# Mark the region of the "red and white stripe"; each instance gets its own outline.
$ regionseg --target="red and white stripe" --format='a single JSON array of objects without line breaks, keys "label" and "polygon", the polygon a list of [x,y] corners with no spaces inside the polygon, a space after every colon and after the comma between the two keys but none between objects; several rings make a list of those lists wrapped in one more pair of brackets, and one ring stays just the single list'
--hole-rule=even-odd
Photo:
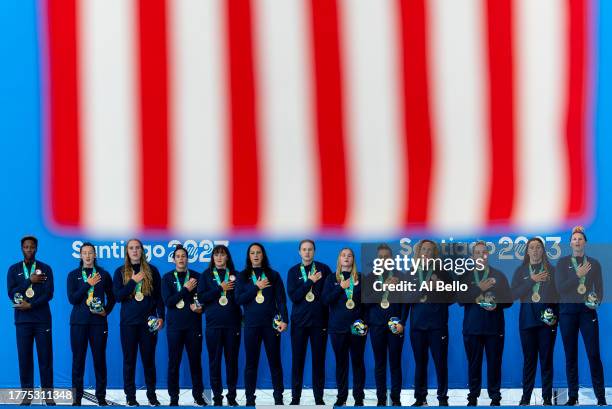
[{"label": "red and white stripe", "polygon": [[50,214],[55,226],[82,228],[92,234],[125,234],[141,231],[170,231],[182,234],[252,232],[285,237],[328,232],[380,236],[416,228],[454,234],[476,232],[493,226],[529,230],[562,226],[571,220],[588,216],[590,164],[590,53],[592,49],[590,0],[393,0],[59,0],[46,0],[49,73],[47,90]]}]

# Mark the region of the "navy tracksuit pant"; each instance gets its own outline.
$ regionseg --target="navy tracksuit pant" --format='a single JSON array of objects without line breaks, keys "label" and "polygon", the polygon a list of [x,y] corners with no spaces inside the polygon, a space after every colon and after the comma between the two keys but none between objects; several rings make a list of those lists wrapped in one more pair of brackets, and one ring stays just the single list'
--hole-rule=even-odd
[{"label": "navy tracksuit pant", "polygon": [[369,332],[373,350],[375,362],[375,377],[377,393],[377,400],[380,402],[386,402],[387,398],[387,361],[389,364],[391,379],[391,401],[395,403],[400,402],[400,398],[402,383],[401,360],[404,338],[404,334],[394,334],[389,330],[388,326],[370,326]]},{"label": "navy tracksuit pant", "polygon": [[604,376],[602,362],[600,357],[599,330],[598,318],[596,313],[582,312],[576,313],[560,314],[560,318],[559,323],[565,352],[566,362],[566,372],[568,384],[568,394],[570,398],[578,398],[578,334],[581,332],[590,368],[592,383],[596,398],[599,400],[605,400]]},{"label": "navy tracksuit pant", "polygon": [[257,379],[257,374],[262,341],[264,345],[270,369],[273,386],[273,395],[276,402],[282,401],[284,389],[280,347],[280,333],[270,326],[263,327],[244,327],[244,340],[246,352],[245,381],[245,389],[247,401],[249,403],[255,400],[255,394]]},{"label": "navy tracksuit pant", "polygon": [[366,336],[361,336],[353,335],[349,332],[344,333],[334,333],[330,334],[330,338],[336,361],[336,380],[338,392],[337,396],[337,400],[341,402],[347,402],[348,393],[349,356],[352,365],[353,377],[353,396],[356,401],[364,401],[365,371],[364,356],[366,341]]},{"label": "navy tracksuit pant", "polygon": [[292,399],[297,400],[301,399],[305,361],[308,344],[310,340],[312,361],[312,382],[315,401],[319,401],[323,399],[325,380],[325,360],[327,344],[327,329],[320,327],[301,327],[291,326],[291,333],[292,359]]},{"label": "navy tracksuit pant", "polygon": [[120,334],[123,353],[123,369],[124,391],[128,400],[135,400],[136,395],[135,378],[137,355],[139,348],[144,372],[145,382],[147,390],[147,397],[150,399],[156,397],[156,379],[155,352],[157,341],[157,332],[150,332],[146,324],[140,325],[128,325],[120,326]]},{"label": "navy tracksuit pant", "polygon": [[73,355],[72,366],[72,386],[75,390],[75,400],[81,400],[83,396],[83,381],[85,369],[85,364],[87,352],[87,346],[89,345],[92,352],[96,383],[95,394],[98,399],[104,399],[106,395],[107,377],[106,350],[108,335],[108,327],[105,325],[75,325],[70,326],[71,347]]},{"label": "navy tracksuit pant", "polygon": [[427,373],[429,353],[430,351],[435,366],[437,378],[437,399],[443,401],[448,400],[448,365],[447,361],[448,351],[448,328],[431,330],[410,330],[410,338],[415,360],[415,389],[414,396],[417,401],[425,401],[428,393],[427,380]]},{"label": "navy tracksuit pant", "polygon": [[238,372],[238,360],[241,336],[241,329],[239,328],[206,328],[206,342],[209,358],[209,370],[211,387],[213,394],[213,400],[217,402],[223,399],[222,393],[223,389],[221,371],[223,357],[225,358],[226,374],[226,382],[228,391],[227,398],[231,400],[236,398],[236,392]]},{"label": "navy tracksuit pant", "polygon": [[489,398],[493,400],[501,400],[501,368],[504,345],[504,335],[464,335],[464,344],[468,361],[468,383],[469,387],[468,400],[476,400],[480,395],[482,384],[482,371],[483,351],[486,355],[487,365],[487,387]]},{"label": "navy tracksuit pant", "polygon": [[554,348],[557,332],[556,326],[539,326],[526,329],[520,330],[520,336],[524,358],[523,371],[523,399],[529,401],[534,387],[538,362],[538,356],[540,361],[542,384],[542,396],[544,400],[552,400],[553,371],[553,356]]},{"label": "navy tracksuit pant", "polygon": [[41,388],[48,389],[53,388],[53,360],[51,323],[16,323],[16,335],[19,365],[20,381],[22,389],[32,389],[34,386],[33,346],[36,342],[36,347],[41,384]]},{"label": "navy tracksuit pant", "polygon": [[192,328],[184,330],[168,330],[167,333],[169,359],[168,364],[168,392],[171,400],[178,400],[180,391],[179,382],[179,373],[183,350],[186,350],[189,363],[192,385],[192,395],[196,400],[202,398],[203,392],[202,369],[201,361],[202,345],[202,332],[200,328]]}]

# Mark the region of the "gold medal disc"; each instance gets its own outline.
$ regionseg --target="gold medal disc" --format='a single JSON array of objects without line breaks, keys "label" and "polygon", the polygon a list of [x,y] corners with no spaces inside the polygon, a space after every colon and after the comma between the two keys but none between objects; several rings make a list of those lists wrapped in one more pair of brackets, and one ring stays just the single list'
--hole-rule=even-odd
[{"label": "gold medal disc", "polygon": [[262,304],[263,303],[265,299],[263,295],[262,294],[258,294],[255,299],[255,300],[258,304]]},{"label": "gold medal disc", "polygon": [[577,292],[580,294],[585,294],[587,289],[585,285],[584,284],[580,284],[577,289]]},{"label": "gold medal disc", "polygon": [[346,301],[346,308],[350,310],[352,310],[355,306],[355,302],[351,299],[350,299]]},{"label": "gold medal disc", "polygon": [[539,293],[533,293],[531,298],[534,303],[537,303],[541,301],[541,297]]},{"label": "gold medal disc", "polygon": [[313,302],[315,300],[315,296],[313,292],[311,291],[309,291],[306,295],[305,299],[306,299],[307,302]]},{"label": "gold medal disc", "polygon": [[141,292],[137,292],[135,295],[135,300],[139,302],[141,302],[144,298],[144,294]]},{"label": "gold medal disc", "polygon": [[35,294],[34,289],[33,291],[32,287],[29,287],[26,291],[25,293],[27,298],[33,298]]},{"label": "gold medal disc", "polygon": [[176,305],[177,308],[179,309],[183,309],[185,305],[184,301],[181,299]]},{"label": "gold medal disc", "polygon": [[388,309],[390,305],[389,301],[385,300],[384,300],[380,303],[380,307],[383,309]]},{"label": "gold medal disc", "polygon": [[221,296],[218,301],[221,306],[224,306],[228,304],[228,298],[225,296]]}]

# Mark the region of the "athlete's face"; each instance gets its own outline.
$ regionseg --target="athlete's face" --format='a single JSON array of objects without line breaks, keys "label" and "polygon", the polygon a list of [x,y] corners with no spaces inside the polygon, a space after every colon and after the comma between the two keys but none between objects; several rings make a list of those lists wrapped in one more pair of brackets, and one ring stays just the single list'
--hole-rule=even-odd
[{"label": "athlete's face", "polygon": [[575,233],[572,235],[571,242],[571,248],[576,252],[582,253],[583,252],[586,245],[586,242],[582,233]]},{"label": "athlete's face", "polygon": [[95,254],[95,249],[90,246],[86,246],[81,248],[80,253],[81,259],[83,263],[83,267],[88,268],[89,268],[93,267],[96,255]]},{"label": "athlete's face", "polygon": [[261,267],[263,260],[263,252],[260,246],[256,245],[254,245],[250,248],[249,252],[249,256],[251,263],[253,267]]},{"label": "athlete's face", "polygon": [[135,240],[132,240],[128,242],[127,247],[128,256],[132,264],[136,264],[141,262],[140,261],[142,256],[143,249],[139,242]]},{"label": "athlete's face", "polygon": [[183,249],[181,249],[174,252],[174,260],[175,266],[177,271],[184,271],[187,269],[187,265],[188,259],[187,252]]},{"label": "athlete's face", "polygon": [[473,259],[476,260],[480,259],[484,265],[488,265],[488,258],[489,254],[487,246],[483,244],[478,244],[473,247]]},{"label": "athlete's face", "polygon": [[354,256],[352,251],[348,249],[345,249],[341,251],[340,256],[340,261],[341,267],[347,271],[351,269],[352,269],[354,261]]},{"label": "athlete's face", "polygon": [[25,260],[30,261],[34,259],[37,249],[36,243],[32,240],[25,240],[22,245],[22,252]]},{"label": "athlete's face", "polygon": [[536,240],[530,242],[527,251],[531,263],[534,264],[540,263],[542,261],[544,249],[540,241]]},{"label": "athlete's face", "polygon": [[217,253],[213,254],[213,260],[216,268],[225,268],[227,264],[228,257],[226,253],[223,251],[218,251]]},{"label": "athlete's face", "polygon": [[299,252],[302,259],[303,264],[307,265],[311,264],[312,260],[313,260],[315,251],[314,248],[313,244],[309,242],[304,242],[300,247],[300,248]]},{"label": "athlete's face", "polygon": [[433,243],[427,241],[422,243],[420,251],[422,257],[423,257],[427,260],[432,259],[434,256],[434,251],[435,247]]},{"label": "athlete's face", "polygon": [[391,251],[388,249],[384,248],[377,251],[377,258],[382,259],[391,259],[392,257]]}]

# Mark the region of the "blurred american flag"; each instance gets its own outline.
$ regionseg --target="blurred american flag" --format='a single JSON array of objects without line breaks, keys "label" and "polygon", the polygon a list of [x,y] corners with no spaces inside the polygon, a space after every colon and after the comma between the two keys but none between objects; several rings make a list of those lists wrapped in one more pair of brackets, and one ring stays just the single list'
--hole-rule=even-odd
[{"label": "blurred american flag", "polygon": [[559,226],[588,214],[591,194],[591,131],[593,76],[593,3],[586,0],[46,0],[43,4],[46,64],[49,218],[56,227],[79,227],[89,232],[118,234],[151,229],[186,233],[229,233],[243,230],[282,235],[314,234],[330,230],[351,234],[389,234],[415,227],[447,232],[473,232],[493,226],[534,229]]}]

